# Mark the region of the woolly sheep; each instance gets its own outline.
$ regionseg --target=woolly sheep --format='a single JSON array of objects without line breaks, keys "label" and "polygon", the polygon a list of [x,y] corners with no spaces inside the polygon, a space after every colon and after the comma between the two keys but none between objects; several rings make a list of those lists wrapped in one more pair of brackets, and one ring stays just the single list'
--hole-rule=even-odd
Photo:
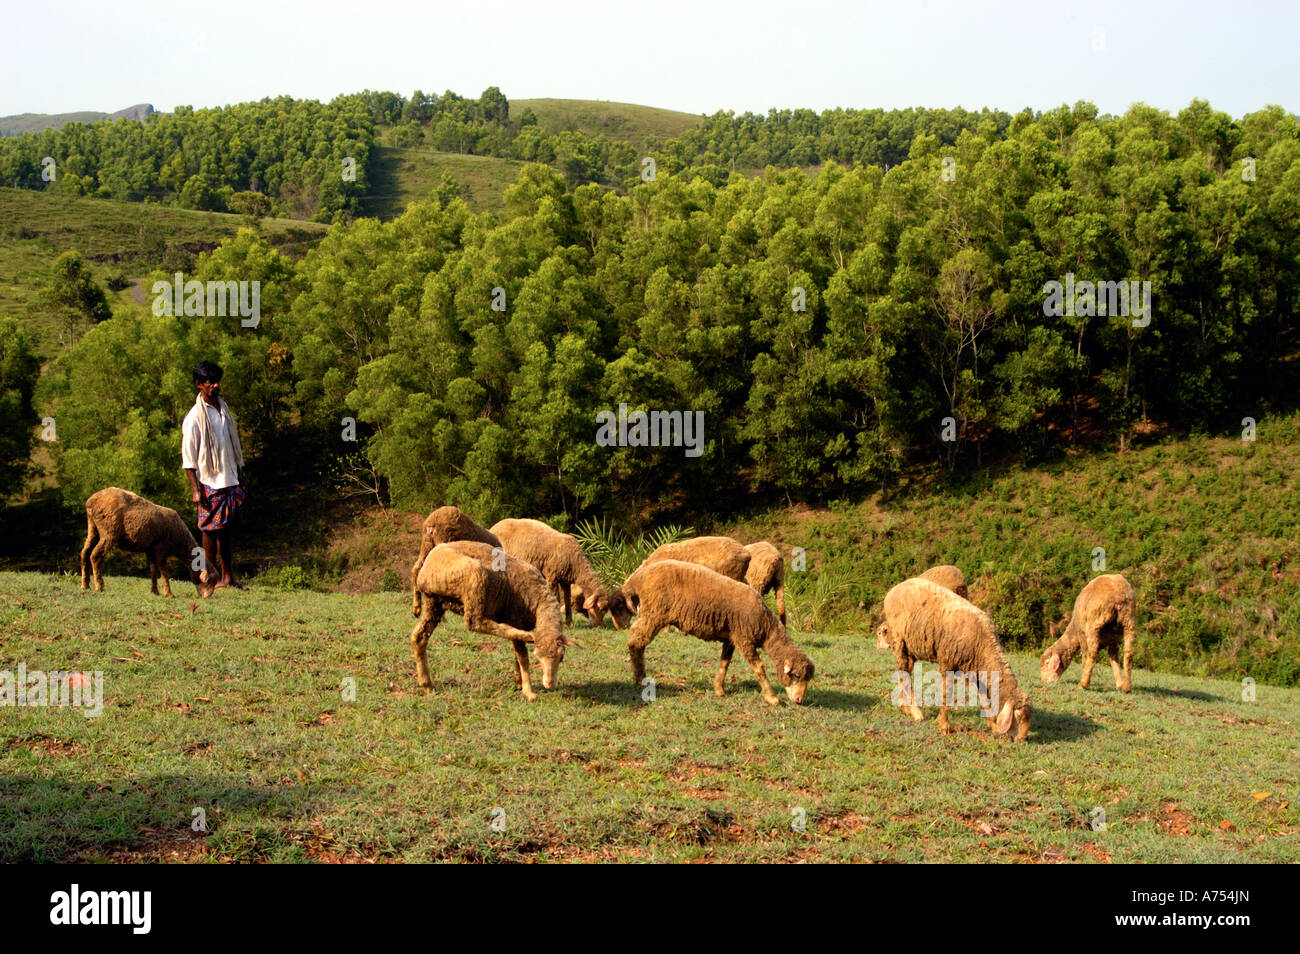
[{"label": "woolly sheep", "polygon": [[429,692],[432,686],[426,659],[427,640],[447,611],[460,614],[467,629],[511,640],[515,654],[515,683],[529,702],[539,698],[531,683],[526,643],[533,642],[542,670],[543,687],[554,688],[565,647],[573,644],[563,636],[559,604],[542,574],[533,566],[479,541],[455,541],[433,546],[419,570],[416,585],[423,598],[419,620],[411,635],[419,685]]},{"label": "woolly sheep", "polygon": [[724,576],[744,583],[751,558],[750,552],[739,542],[729,537],[721,536],[701,536],[661,545],[643,560],[637,570],[662,560],[675,560],[704,566]]},{"label": "woolly sheep", "polygon": [[1020,689],[996,636],[992,622],[984,612],[951,591],[929,580],[913,578],[894,586],[885,597],[884,610],[894,652],[903,705],[918,722],[924,717],[912,694],[910,680],[916,660],[935,661],[943,674],[943,690],[938,727],[944,735],[950,732],[947,714],[952,679],[964,673],[981,673],[992,697],[989,702],[1000,705],[996,718],[988,718],[989,727],[998,734],[1010,733],[1015,741],[1023,741],[1029,732],[1032,708],[1026,693]]},{"label": "woolly sheep", "polygon": [[[921,574],[919,578],[929,580],[952,591],[964,599],[969,598],[965,578],[959,568],[954,565],[938,565]],[[877,648],[888,649],[890,645],[887,625],[882,624],[877,631]]]},{"label": "woolly sheep", "polygon": [[505,519],[492,526],[491,532],[498,537],[507,553],[534,566],[540,570],[555,591],[563,606],[567,624],[572,625],[571,587],[575,584],[581,587],[583,601],[580,607],[587,615],[592,624],[600,626],[607,611],[612,614],[616,629],[627,625],[630,616],[620,601],[612,601],[609,591],[602,585],[576,539],[571,535],[557,531],[540,521],[529,519]]},{"label": "woolly sheep", "polygon": [[134,493],[115,487],[109,487],[96,492],[86,499],[87,535],[80,555],[81,589],[88,589],[92,574],[95,591],[103,591],[102,561],[113,547],[129,552],[146,553],[151,579],[151,593],[158,595],[158,581],[161,576],[163,596],[172,597],[166,566],[167,557],[179,557],[189,569],[189,575],[201,599],[211,596],[215,584],[205,582],[191,562],[198,544],[176,511],[156,504]]},{"label": "woolly sheep", "polygon": [[498,538],[454,506],[443,506],[432,511],[424,521],[421,534],[421,548],[411,571],[411,578],[413,594],[413,612],[418,615],[420,611],[420,594],[415,585],[417,575],[428,553],[433,546],[458,540],[469,540],[482,542],[495,547],[502,547]]},{"label": "woolly sheep", "polygon": [[723,696],[728,665],[736,648],[755,671],[765,703],[777,705],[780,701],[767,680],[758,650],[767,652],[790,699],[797,704],[802,702],[814,672],[813,662],[790,640],[785,628],[752,588],[697,564],[674,560],[664,560],[640,567],[618,591],[638,617],[632,625],[629,643],[634,686],[640,686],[644,677],[644,650],[659,632],[670,624],[701,639],[722,642],[720,666],[714,681],[715,695]]},{"label": "woolly sheep", "polygon": [[786,621],[784,598],[784,565],[779,550],[770,542],[761,542],[745,546],[733,538],[722,536],[703,536],[661,545],[642,562],[641,567],[660,561],[671,559],[705,566],[727,577],[747,584],[761,596],[775,588],[778,618],[783,625]]},{"label": "woolly sheep", "polygon": [[784,592],[784,563],[779,550],[771,542],[763,541],[745,546],[745,550],[751,555],[744,581],[756,591],[760,596],[764,596],[769,590],[774,590],[778,617],[782,625],[786,624],[786,616]]},{"label": "woolly sheep", "polygon": [[[1061,622],[1066,625],[1062,635],[1044,651],[1040,660],[1040,679],[1049,684],[1059,680],[1077,653],[1082,650],[1082,677],[1079,684],[1080,688],[1088,688],[1099,649],[1106,648],[1117,688],[1128,693],[1131,688],[1130,672],[1133,646],[1136,633],[1134,590],[1121,574],[1110,574],[1097,577],[1087,584],[1077,597],[1071,613]],[[1122,670],[1119,657],[1121,639],[1123,656]]]}]

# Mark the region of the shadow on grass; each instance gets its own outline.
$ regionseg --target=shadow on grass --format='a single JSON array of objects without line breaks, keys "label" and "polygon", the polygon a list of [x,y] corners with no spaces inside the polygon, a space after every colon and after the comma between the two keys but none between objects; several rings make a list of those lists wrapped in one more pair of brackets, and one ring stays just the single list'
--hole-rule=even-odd
[{"label": "shadow on grass", "polygon": [[[116,784],[69,780],[25,773],[0,777],[0,862],[68,862],[108,855],[125,855],[118,860],[159,860],[171,850],[183,854],[200,854],[204,840],[221,830],[222,819],[266,808],[272,801],[295,800],[286,786],[253,787],[226,777],[175,774],[132,777]],[[194,808],[203,808],[209,832],[193,832]]]},{"label": "shadow on grass", "polygon": [[1162,696],[1169,696],[1191,700],[1221,702],[1240,701],[1232,696],[1220,696],[1193,689],[1171,689],[1153,686],[1135,686],[1133,691]]},{"label": "shadow on grass", "polygon": [[[567,685],[561,684],[558,691],[565,694],[592,702],[623,707],[648,704],[642,699],[643,688],[632,686],[631,680],[617,680],[589,681]],[[655,682],[655,698],[671,697],[681,694],[689,695],[694,691],[690,686],[684,688],[662,682]],[[711,687],[708,692],[712,695]]]},{"label": "shadow on grass", "polygon": [[[810,708],[822,708],[838,710],[866,711],[878,705],[880,699],[867,693],[851,693],[830,689],[819,689],[814,681],[810,683],[802,706]],[[784,695],[774,684],[773,689]]]},{"label": "shadow on grass", "polygon": [[1037,708],[1033,712],[1031,722],[1030,741],[1043,742],[1070,741],[1085,737],[1101,730],[1101,726],[1092,719],[1058,711],[1046,711]]}]

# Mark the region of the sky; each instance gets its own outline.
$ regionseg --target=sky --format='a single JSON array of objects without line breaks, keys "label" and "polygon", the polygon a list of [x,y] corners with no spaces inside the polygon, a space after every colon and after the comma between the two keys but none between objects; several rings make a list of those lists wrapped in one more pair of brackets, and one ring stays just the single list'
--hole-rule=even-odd
[{"label": "sky", "polygon": [[441,2],[218,0],[212,4],[62,1],[6,5],[6,54],[0,62],[0,116],[25,112],[113,111],[144,101],[165,112],[178,105],[217,106],[283,94],[323,100],[364,89],[458,93],[475,97],[494,84],[510,99],[553,97],[630,102],[699,114],[725,110],[938,107],[1047,109],[1088,99],[1104,113],[1121,113],[1137,101],[1175,113],[1197,97],[1236,117],[1272,104],[1300,111],[1300,57],[1295,50],[1300,4],[1246,0],[981,2],[944,0],[681,2],[670,0],[505,3],[488,0]]}]

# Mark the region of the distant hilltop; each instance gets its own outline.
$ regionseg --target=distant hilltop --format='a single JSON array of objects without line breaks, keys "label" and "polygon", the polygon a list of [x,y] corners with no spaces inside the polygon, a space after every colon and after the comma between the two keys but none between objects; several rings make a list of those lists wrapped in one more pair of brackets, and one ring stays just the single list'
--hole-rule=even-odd
[{"label": "distant hilltop", "polygon": [[49,128],[58,129],[70,122],[95,122],[107,119],[112,120],[124,118],[142,121],[156,111],[151,104],[143,103],[134,105],[112,113],[86,111],[60,114],[49,114],[29,113],[0,117],[0,136],[16,136]]}]

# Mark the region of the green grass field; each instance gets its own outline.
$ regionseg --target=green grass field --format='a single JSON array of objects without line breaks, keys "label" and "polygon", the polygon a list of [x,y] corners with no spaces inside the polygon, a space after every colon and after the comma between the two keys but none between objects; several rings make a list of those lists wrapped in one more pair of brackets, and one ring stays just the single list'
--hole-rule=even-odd
[{"label": "green grass field", "polygon": [[439,185],[441,175],[445,172],[453,176],[459,185],[470,190],[468,204],[476,211],[496,212],[505,208],[504,192],[516,180],[525,163],[510,159],[441,152],[425,147],[381,147],[373,149],[370,176],[370,194],[366,200],[366,213],[385,220],[399,216],[410,202],[427,199],[431,190]]},{"label": "green grass field", "polygon": [[[1056,687],[1038,685],[1034,657],[1016,654],[1012,661],[1037,706],[1031,736],[1023,746],[990,737],[975,712],[958,713],[953,736],[940,737],[932,717],[917,725],[888,705],[892,660],[865,634],[795,634],[819,669],[804,707],[765,707],[747,666],[733,664],[728,697],[712,696],[716,646],[670,631],[661,634],[646,653],[658,696],[648,703],[631,687],[623,633],[579,625],[556,688],[529,705],[512,686],[508,643],[464,631],[455,617],[429,644],[435,693],[417,691],[408,640],[412,622],[406,594],[347,595],[253,587],[194,605],[188,582],[173,600],[150,596],[136,557],[113,560],[105,594],[83,593],[69,575],[0,573],[0,669],[103,670],[105,703],[97,720],[69,708],[7,708],[0,712],[0,860],[375,861],[451,860],[1281,862],[1299,857],[1297,790],[1299,690],[1259,686],[1256,703],[1242,702],[1240,684],[1136,671],[1131,695],[1118,694],[1102,669],[1088,692],[1077,690],[1078,663]],[[203,809],[208,831],[193,832],[194,809]],[[1105,831],[1090,826],[1097,807],[1105,811]],[[344,701],[342,686],[355,679],[355,701]],[[802,812],[807,831],[791,828]]]}]

